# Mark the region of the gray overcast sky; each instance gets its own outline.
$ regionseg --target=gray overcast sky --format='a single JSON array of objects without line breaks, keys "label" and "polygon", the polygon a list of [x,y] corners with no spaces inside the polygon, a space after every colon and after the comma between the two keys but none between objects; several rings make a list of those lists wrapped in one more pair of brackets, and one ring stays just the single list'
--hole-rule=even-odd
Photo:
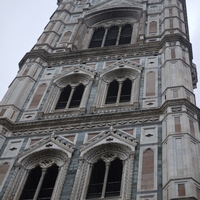
[{"label": "gray overcast sky", "polygon": [[[16,75],[18,68],[18,64],[26,52],[30,51],[43,31],[44,28],[48,22],[50,17],[53,13],[57,7],[57,0],[36,0],[32,1],[22,0],[14,0],[8,1],[9,0],[0,2],[0,22],[1,26],[0,39],[0,54],[1,58],[0,65],[0,101],[7,90],[9,85]],[[198,49],[200,45],[200,28],[199,24],[200,18],[199,6],[200,4],[199,0],[187,0],[188,19],[189,23],[190,33],[191,42],[193,46],[193,61],[196,65],[200,75],[200,54]],[[198,89],[195,89],[197,104],[200,108],[200,84],[198,84]],[[198,77],[199,81],[200,81],[200,76]]]}]

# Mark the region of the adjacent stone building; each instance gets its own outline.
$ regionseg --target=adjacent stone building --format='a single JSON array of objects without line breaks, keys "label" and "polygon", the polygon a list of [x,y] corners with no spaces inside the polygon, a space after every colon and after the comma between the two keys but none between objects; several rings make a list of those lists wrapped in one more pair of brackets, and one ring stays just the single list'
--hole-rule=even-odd
[{"label": "adjacent stone building", "polygon": [[196,67],[192,60],[192,49],[189,39],[186,6],[185,0],[57,0],[58,7],[51,17],[49,22],[31,51],[25,54],[19,65],[19,71],[1,102],[0,113],[0,200],[75,200],[98,199],[113,200],[145,200],[200,199],[200,180],[199,121],[200,111],[195,104],[195,97],[193,91],[197,83],[197,76]]}]

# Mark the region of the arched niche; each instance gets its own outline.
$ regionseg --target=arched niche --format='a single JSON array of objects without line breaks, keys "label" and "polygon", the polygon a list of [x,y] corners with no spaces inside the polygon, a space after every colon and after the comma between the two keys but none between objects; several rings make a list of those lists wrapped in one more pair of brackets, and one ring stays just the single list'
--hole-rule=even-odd
[{"label": "arched niche", "polygon": [[[48,171],[49,169],[52,173],[52,169],[55,173],[55,167],[57,172],[56,177],[54,177],[54,182],[50,198],[55,199],[59,199],[61,194],[62,189],[67,172],[68,167],[70,162],[70,159],[65,151],[58,149],[46,149],[39,151],[31,153],[30,153],[19,158],[17,161],[13,178],[3,198],[3,200],[10,199],[20,199],[20,197],[24,191],[27,182],[28,180],[31,184],[30,177],[30,173],[37,171],[37,168],[40,168],[40,172],[36,173],[40,175],[40,177],[38,177],[38,182],[37,184],[33,195],[36,197],[36,193],[40,193],[42,189],[42,184],[38,184],[40,183],[44,183],[42,182],[45,181],[45,175],[46,173],[46,178],[48,181]],[[31,177],[34,178],[36,177]]]},{"label": "arched niche", "polygon": [[[55,77],[48,97],[48,102],[46,102],[44,109],[44,114],[53,113],[65,112],[69,112],[83,114],[85,113],[86,106],[89,96],[90,91],[92,86],[93,79],[95,74],[95,72],[89,70],[85,70],[80,67],[76,67],[76,68],[72,67],[65,71]],[[68,103],[66,102],[65,106],[57,107],[59,100],[63,94],[63,91],[68,87],[70,87],[70,91],[66,95],[70,96],[65,99],[66,100],[67,98]],[[79,101],[78,106],[70,106],[77,98]],[[81,94],[82,92],[81,97],[78,92],[78,97],[76,94],[76,90],[80,88]]]},{"label": "arched niche", "polygon": [[[104,181],[102,181],[102,189],[98,190],[101,194],[100,193],[101,198],[113,197],[117,197],[117,199],[129,199],[131,195],[131,185],[133,175],[132,170],[134,158],[133,156],[134,154],[130,148],[124,144],[119,144],[113,142],[113,143],[98,145],[83,154],[79,160],[79,164],[72,193],[71,200],[74,199],[80,200],[83,199],[87,199],[92,196],[90,192],[91,184],[91,178],[92,174],[99,176],[98,173],[94,173],[94,165],[98,165],[98,161],[101,160],[102,162],[102,166],[105,170],[102,176],[104,175]],[[112,179],[111,176],[115,173],[114,168],[122,169],[117,172],[121,174],[115,182],[117,182],[117,189],[113,189],[112,185],[108,186],[105,186],[112,183]],[[112,169],[113,174],[108,170]],[[98,178],[100,177],[95,177]]]},{"label": "arched niche", "polygon": [[[101,72],[99,80],[99,82],[97,90],[97,94],[91,111],[94,112],[98,112],[99,110],[103,111],[105,109],[113,109],[117,106],[123,108],[138,108],[140,82],[142,67],[131,62],[125,61],[119,61],[108,67],[108,68]],[[113,83],[113,82],[117,82],[118,88],[117,88],[115,101],[111,101],[111,103],[106,103],[109,101],[107,101],[109,94],[109,89]],[[124,85],[128,84],[128,87],[126,89],[131,91],[128,91],[124,90],[123,84]],[[128,95],[128,96],[123,102],[123,95]],[[129,83],[130,81],[130,85],[129,87]]]}]

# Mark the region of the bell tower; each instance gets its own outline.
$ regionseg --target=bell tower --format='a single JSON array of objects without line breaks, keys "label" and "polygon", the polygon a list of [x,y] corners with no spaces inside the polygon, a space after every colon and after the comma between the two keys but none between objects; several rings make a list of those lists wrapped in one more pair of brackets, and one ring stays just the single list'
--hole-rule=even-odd
[{"label": "bell tower", "polygon": [[197,74],[196,67],[192,60],[192,48],[189,39],[186,5],[185,0],[57,0],[58,6],[37,42],[30,51],[22,59],[19,64],[19,71],[1,102],[0,109],[0,199],[5,200],[101,200],[164,200],[193,199],[200,200],[199,120],[200,110],[195,104],[195,97],[193,90],[197,83]]}]

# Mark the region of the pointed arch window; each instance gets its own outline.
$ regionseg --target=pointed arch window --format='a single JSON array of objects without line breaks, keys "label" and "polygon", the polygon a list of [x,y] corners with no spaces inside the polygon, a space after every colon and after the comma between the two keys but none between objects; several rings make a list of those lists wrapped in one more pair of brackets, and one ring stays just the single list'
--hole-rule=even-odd
[{"label": "pointed arch window", "polygon": [[41,166],[37,166],[33,169],[30,172],[26,181],[24,188],[20,197],[20,200],[27,200],[31,199],[44,200],[50,200],[52,195],[55,183],[57,178],[58,172],[58,166],[55,164],[53,164],[53,165],[47,168],[41,168]]},{"label": "pointed arch window", "polygon": [[105,104],[119,103],[130,102],[131,96],[132,85],[132,81],[130,79],[126,79],[126,80],[119,82],[115,80],[112,81],[109,85]]},{"label": "pointed arch window", "polygon": [[125,102],[130,102],[131,94],[132,85],[132,81],[130,79],[126,79],[123,83],[122,86],[120,98],[120,103]]},{"label": "pointed arch window", "polygon": [[[103,140],[96,137],[97,140],[93,142],[98,146],[91,149],[84,147],[80,149],[81,155],[79,164],[73,188],[71,196],[71,199],[81,200],[84,199],[116,199],[120,200],[127,199],[131,199],[132,194],[130,189],[132,184],[133,173],[132,172],[134,160],[134,155],[136,143],[124,145],[111,141],[108,145],[107,141],[113,137],[111,132],[106,131],[101,134],[106,136]],[[116,134],[121,133],[123,136],[123,133],[116,130]],[[86,145],[89,143],[91,144],[91,139]],[[112,131],[112,128],[109,130]],[[105,139],[105,143],[103,142]]]},{"label": "pointed arch window", "polygon": [[85,85],[81,84],[79,85],[76,87],[75,87],[72,97],[71,101],[69,105],[69,108],[79,107],[80,105],[84,90],[84,86]]},{"label": "pointed arch window", "polygon": [[132,30],[132,26],[129,24],[127,24],[123,26],[121,32],[119,43],[120,44],[130,44],[131,42]]},{"label": "pointed arch window", "polygon": [[116,26],[112,26],[112,28],[111,26],[109,30],[108,28],[107,37],[106,35],[105,45],[103,46],[109,46],[116,45],[118,35],[119,29],[120,28]]},{"label": "pointed arch window", "polygon": [[121,185],[122,175],[123,163],[121,162],[123,161],[118,158],[117,158],[110,162],[105,162],[101,159],[94,163],[91,175],[91,177],[88,189],[87,195],[87,199],[99,198],[120,196]]},{"label": "pointed arch window", "polygon": [[96,29],[94,33],[90,43],[89,48],[100,47],[101,47],[103,38],[105,33],[105,28],[101,27],[101,28]]},{"label": "pointed arch window", "polygon": [[116,103],[117,99],[118,89],[119,91],[119,85],[118,81],[115,80],[113,81],[109,84],[106,100],[106,104]]},{"label": "pointed arch window", "polygon": [[66,86],[62,91],[59,98],[55,109],[61,109],[74,108],[79,107],[82,99],[83,93],[85,88],[83,84],[82,83],[77,86],[73,87],[72,87],[69,85]]},{"label": "pointed arch window", "polygon": [[[3,196],[4,200],[10,199],[23,200],[44,200],[59,199],[63,188],[69,165],[73,151],[72,146],[75,146],[71,143],[67,144],[68,143],[65,139],[61,138],[57,135],[52,135],[45,141],[42,146],[40,145],[40,151],[34,152],[34,150],[31,152],[22,152],[21,156],[18,157],[17,163],[16,172],[12,180],[12,184],[8,188]],[[55,141],[56,140],[60,142],[66,142],[66,145],[72,150],[68,151],[60,150],[51,148],[47,145],[46,141],[51,141],[49,144],[52,145],[52,143],[57,144],[49,139],[53,137]]]},{"label": "pointed arch window", "polygon": [[71,91],[71,86],[69,85],[63,89],[61,93],[58,101],[56,107],[56,109],[64,109],[66,107]]},{"label": "pointed arch window", "polygon": [[125,44],[129,44],[131,43],[132,31],[132,25],[130,24],[125,24],[127,25],[119,26],[111,26],[110,28],[106,28],[102,27],[96,29],[93,34],[92,38],[89,45],[89,48],[101,47],[108,46],[112,46]]}]

